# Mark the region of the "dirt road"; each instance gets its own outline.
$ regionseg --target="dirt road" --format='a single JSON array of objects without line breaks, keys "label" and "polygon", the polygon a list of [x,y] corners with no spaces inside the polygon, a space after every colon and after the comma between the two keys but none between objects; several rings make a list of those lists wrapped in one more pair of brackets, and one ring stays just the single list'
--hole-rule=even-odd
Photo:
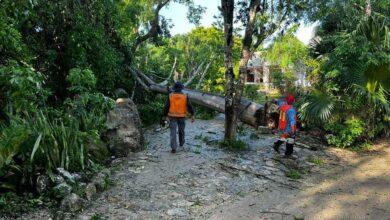
[{"label": "dirt road", "polygon": [[89,219],[96,216],[105,219],[300,219],[390,219],[390,148],[384,143],[368,154],[360,154],[338,149],[329,149],[314,151],[304,148],[297,148],[296,154],[299,159],[295,160],[282,159],[269,148],[275,137],[271,135],[260,135],[247,126],[239,136],[251,146],[249,151],[233,153],[221,149],[216,143],[223,138],[223,120],[216,120],[198,121],[193,124],[187,124],[187,144],[175,155],[169,154],[169,131],[165,130],[157,132],[152,127],[146,132],[147,150],[133,155],[125,159],[113,176],[114,186],[97,199],[83,212],[76,218]]},{"label": "dirt road", "polygon": [[[146,130],[145,136],[147,147],[145,151],[133,154],[126,158],[116,159],[111,168],[113,185],[95,199],[80,213],[65,216],[70,219],[219,219],[223,220],[252,219],[390,219],[390,153],[389,140],[384,141],[367,153],[356,153],[340,149],[320,148],[318,140],[301,135],[298,142],[307,144],[295,149],[296,160],[282,158],[272,150],[271,146],[276,137],[269,134],[261,134],[249,127],[240,128],[240,139],[249,144],[249,150],[241,152],[231,152],[221,149],[217,142],[223,139],[223,118],[205,121],[199,120],[193,124],[187,123],[187,142],[184,149],[179,149],[178,154],[172,155],[169,148],[169,130],[157,131],[153,127]],[[53,219],[47,210],[40,210],[33,214],[26,215],[21,219]],[[316,151],[309,150],[314,146],[320,149]]]}]

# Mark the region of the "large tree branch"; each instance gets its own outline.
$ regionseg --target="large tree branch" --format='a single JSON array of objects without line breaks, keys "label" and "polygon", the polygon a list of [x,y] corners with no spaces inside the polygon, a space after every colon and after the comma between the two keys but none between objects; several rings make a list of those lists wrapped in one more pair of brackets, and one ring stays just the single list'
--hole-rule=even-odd
[{"label": "large tree branch", "polygon": [[195,88],[198,90],[200,87],[200,86],[202,83],[207,72],[210,67],[210,66],[213,61],[212,59],[207,65],[205,69],[203,71],[201,75],[201,77],[198,82]]},{"label": "large tree branch", "polygon": [[174,63],[172,67],[172,69],[168,77],[162,82],[159,84],[164,86],[168,85],[169,81],[169,80],[172,76],[175,71],[177,62],[177,56],[175,56]]},{"label": "large tree branch", "polygon": [[184,83],[185,88],[186,87],[190,85],[197,76],[198,76],[201,69],[204,64],[204,62],[203,62],[198,66],[197,67],[195,71],[192,71],[191,77],[187,80],[188,81]]},{"label": "large tree branch", "polygon": [[130,71],[135,72],[137,76],[139,76],[144,80],[145,80],[147,84],[151,85],[153,84],[157,84],[154,81],[144,74],[138,69],[135,67],[131,68],[130,66]]},{"label": "large tree branch", "polygon": [[[256,37],[256,41],[253,46],[251,51],[255,51],[264,41],[266,39],[270,36],[281,27],[281,26],[286,19],[290,10],[288,9],[290,8],[285,8],[285,10],[281,16],[278,20],[270,25],[269,26],[268,30],[263,26],[261,27],[259,32],[255,35]],[[281,13],[283,11],[283,7],[279,12]],[[272,9],[272,13],[273,15],[273,11]]]},{"label": "large tree branch", "polygon": [[245,49],[249,50],[251,45],[252,45],[252,41],[254,29],[255,28],[256,18],[257,11],[260,5],[260,1],[256,0],[251,0],[250,4],[250,8],[248,20],[243,40],[243,49]]},{"label": "large tree branch", "polygon": [[145,34],[136,38],[135,43],[133,46],[133,51],[141,44],[150,38],[155,36],[158,35],[159,24],[159,20],[160,16],[159,13],[162,8],[170,2],[170,0],[163,0],[158,3],[154,11],[154,15],[152,20],[150,22],[150,26],[151,26],[148,32]]},{"label": "large tree branch", "polygon": [[129,71],[136,81],[137,82],[147,91],[149,91],[149,86],[145,84],[143,80],[140,79],[137,73],[134,69],[130,68],[128,68]]}]

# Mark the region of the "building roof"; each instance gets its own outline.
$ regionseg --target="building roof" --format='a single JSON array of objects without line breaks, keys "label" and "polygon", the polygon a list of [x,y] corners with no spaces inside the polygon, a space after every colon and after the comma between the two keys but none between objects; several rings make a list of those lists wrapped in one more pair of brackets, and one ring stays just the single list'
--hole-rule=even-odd
[{"label": "building roof", "polygon": [[269,65],[265,60],[265,59],[261,57],[261,53],[260,52],[257,52],[253,53],[253,54],[251,58],[248,62],[248,63],[247,67],[252,68],[260,67],[266,65],[268,66]]}]

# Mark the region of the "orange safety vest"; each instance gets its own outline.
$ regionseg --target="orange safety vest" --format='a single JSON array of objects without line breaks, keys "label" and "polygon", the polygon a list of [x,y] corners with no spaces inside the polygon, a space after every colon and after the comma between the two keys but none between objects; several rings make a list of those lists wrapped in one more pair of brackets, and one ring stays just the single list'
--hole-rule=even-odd
[{"label": "orange safety vest", "polygon": [[187,113],[187,97],[185,94],[177,93],[171,93],[169,96],[169,100],[170,104],[169,109],[168,116],[173,117],[186,117]]},{"label": "orange safety vest", "polygon": [[280,108],[279,125],[279,130],[285,130],[287,126],[287,121],[286,114],[289,109],[291,109],[292,106],[290,105],[282,105]]}]

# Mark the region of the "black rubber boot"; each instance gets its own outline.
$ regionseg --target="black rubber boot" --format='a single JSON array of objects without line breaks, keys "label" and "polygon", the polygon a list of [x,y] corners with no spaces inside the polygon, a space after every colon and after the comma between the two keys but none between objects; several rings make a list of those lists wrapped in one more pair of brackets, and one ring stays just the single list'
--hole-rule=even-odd
[{"label": "black rubber boot", "polygon": [[286,147],[285,156],[291,156],[293,153],[293,148],[294,144],[292,144],[286,143]]},{"label": "black rubber boot", "polygon": [[275,142],[274,141],[273,149],[278,153],[280,153],[280,150],[279,149],[283,142],[284,141],[279,140]]}]

